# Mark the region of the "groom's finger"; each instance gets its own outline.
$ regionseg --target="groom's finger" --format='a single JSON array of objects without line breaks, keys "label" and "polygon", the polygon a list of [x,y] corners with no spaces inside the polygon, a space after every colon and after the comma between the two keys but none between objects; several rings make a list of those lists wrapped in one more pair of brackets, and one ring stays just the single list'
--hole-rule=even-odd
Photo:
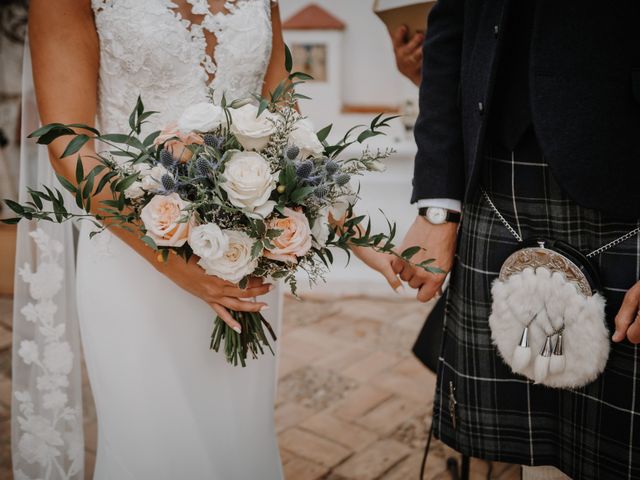
[{"label": "groom's finger", "polygon": [[402,259],[398,258],[394,258],[392,261],[392,268],[395,273],[396,274],[400,274],[403,270],[406,264]]},{"label": "groom's finger", "polygon": [[440,287],[442,282],[435,282],[432,280],[424,283],[421,287],[418,293],[416,298],[421,302],[427,302],[433,298]]}]

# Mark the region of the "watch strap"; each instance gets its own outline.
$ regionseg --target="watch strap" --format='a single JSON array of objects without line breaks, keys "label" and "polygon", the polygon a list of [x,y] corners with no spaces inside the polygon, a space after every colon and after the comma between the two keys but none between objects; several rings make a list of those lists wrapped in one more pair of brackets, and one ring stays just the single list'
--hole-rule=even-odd
[{"label": "watch strap", "polygon": [[[461,213],[456,211],[445,209],[447,213],[446,217],[445,222],[456,223],[460,223],[461,217]],[[417,210],[420,216],[426,217],[428,209],[434,207],[422,207]]]}]

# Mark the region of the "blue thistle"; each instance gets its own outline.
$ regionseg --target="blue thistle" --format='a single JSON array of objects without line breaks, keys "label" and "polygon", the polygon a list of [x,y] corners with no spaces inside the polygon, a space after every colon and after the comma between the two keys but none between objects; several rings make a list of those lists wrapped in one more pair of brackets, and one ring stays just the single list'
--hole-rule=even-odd
[{"label": "blue thistle", "polygon": [[314,167],[314,163],[310,160],[306,160],[300,163],[299,163],[296,169],[296,175],[300,178],[306,179],[312,174]]},{"label": "blue thistle", "polygon": [[324,185],[319,185],[321,186],[316,187],[313,193],[317,198],[321,199],[325,198],[328,194],[329,193],[329,189]]},{"label": "blue thistle", "polygon": [[164,189],[168,191],[172,191],[175,189],[176,185],[174,178],[169,174],[164,174],[161,178],[161,182]]},{"label": "blue thistle", "polygon": [[336,174],[335,181],[338,186],[343,186],[349,183],[351,177],[349,174],[343,173],[341,173],[337,175]]},{"label": "blue thistle", "polygon": [[307,179],[307,183],[313,186],[317,186],[318,185],[322,182],[323,178],[321,176],[315,175],[317,176],[310,177]]},{"label": "blue thistle", "polygon": [[210,173],[212,169],[212,165],[211,164],[206,158],[202,157],[198,157],[195,163],[195,166],[199,174],[203,176],[208,176]]},{"label": "blue thistle", "polygon": [[204,144],[208,146],[213,147],[219,150],[221,149],[223,145],[225,140],[224,137],[216,135],[210,134],[205,134],[203,137]]},{"label": "blue thistle", "polygon": [[298,146],[292,145],[287,148],[285,152],[286,157],[290,160],[295,160],[298,156],[300,152],[300,150]]},{"label": "blue thistle", "polygon": [[168,169],[172,168],[175,164],[176,163],[174,158],[171,152],[164,148],[160,151],[159,160],[161,164],[161,165]]},{"label": "blue thistle", "polygon": [[325,168],[328,174],[331,175],[335,174],[339,169],[339,167],[338,163],[333,160],[328,160],[325,164]]}]

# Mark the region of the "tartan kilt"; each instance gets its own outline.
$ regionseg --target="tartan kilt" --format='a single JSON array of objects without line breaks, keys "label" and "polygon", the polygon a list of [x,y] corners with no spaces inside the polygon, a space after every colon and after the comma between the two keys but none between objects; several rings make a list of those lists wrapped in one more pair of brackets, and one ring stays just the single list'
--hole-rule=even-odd
[{"label": "tartan kilt", "polygon": [[[517,242],[498,219],[478,192],[464,207],[456,260],[448,290],[442,349],[439,364],[433,423],[435,435],[460,452],[478,458],[525,465],[553,465],[575,479],[640,479],[640,350],[628,341],[613,345],[605,372],[592,384],[575,390],[560,390],[537,385],[513,373],[500,357],[492,342],[488,320],[491,308],[490,288],[504,260],[518,247]],[[589,252],[626,233],[639,224],[605,218],[596,211],[581,207],[571,200],[554,180],[551,167],[545,163],[531,132],[514,153],[494,148],[486,153],[483,164],[482,184],[504,217],[525,239],[537,236],[563,240],[585,252]],[[607,302],[607,320],[610,332],[614,331],[614,318],[626,292],[640,277],[640,238],[636,236],[600,255],[593,263],[599,268]]]}]

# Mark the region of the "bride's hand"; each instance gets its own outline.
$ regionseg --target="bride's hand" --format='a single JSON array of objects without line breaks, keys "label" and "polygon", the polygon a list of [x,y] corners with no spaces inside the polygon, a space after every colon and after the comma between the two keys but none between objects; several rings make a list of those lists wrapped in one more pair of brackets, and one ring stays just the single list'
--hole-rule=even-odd
[{"label": "bride's hand", "polygon": [[270,284],[264,284],[263,279],[253,278],[249,281],[246,289],[242,289],[231,283],[214,276],[208,275],[197,263],[198,257],[194,256],[187,262],[176,255],[170,255],[166,262],[157,262],[156,268],[183,289],[200,298],[210,305],[219,317],[233,329],[239,333],[241,328],[239,323],[233,318],[227,309],[231,309],[235,311],[258,312],[268,309],[268,304],[261,302],[254,302],[247,300],[252,298],[267,294],[274,287]]},{"label": "bride's hand", "polygon": [[374,270],[383,275],[393,290],[397,293],[404,289],[402,282],[392,269],[392,264],[394,256],[376,251],[371,248],[357,247],[352,247],[353,252],[361,261]]}]

